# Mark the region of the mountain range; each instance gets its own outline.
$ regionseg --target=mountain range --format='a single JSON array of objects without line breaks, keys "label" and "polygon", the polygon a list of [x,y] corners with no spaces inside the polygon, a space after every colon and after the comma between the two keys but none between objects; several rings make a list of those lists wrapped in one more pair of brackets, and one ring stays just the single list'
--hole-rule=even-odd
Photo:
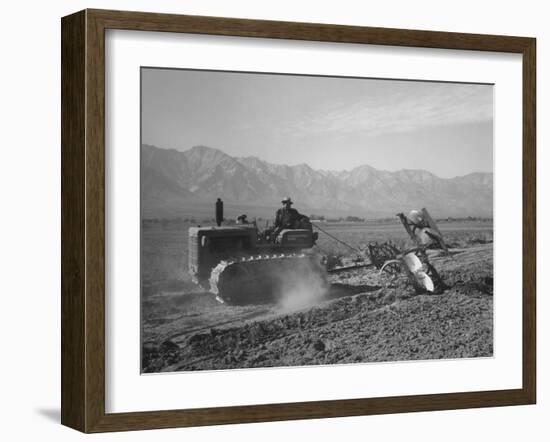
[{"label": "mountain range", "polygon": [[233,157],[219,150],[205,146],[196,146],[186,151],[160,148],[143,143],[141,160],[142,212],[144,217],[161,217],[177,215],[194,215],[191,208],[203,206],[211,208],[217,197],[223,198],[226,207],[236,206],[240,209],[252,208],[279,208],[282,197],[291,196],[298,211],[307,214],[313,213],[331,216],[336,214],[368,217],[393,216],[398,212],[425,207],[435,216],[493,216],[493,173],[478,172],[455,178],[441,178],[425,170],[411,170],[405,169],[391,172],[377,169],[365,164],[348,171],[315,170],[306,164],[288,165],[272,164],[255,157]]}]

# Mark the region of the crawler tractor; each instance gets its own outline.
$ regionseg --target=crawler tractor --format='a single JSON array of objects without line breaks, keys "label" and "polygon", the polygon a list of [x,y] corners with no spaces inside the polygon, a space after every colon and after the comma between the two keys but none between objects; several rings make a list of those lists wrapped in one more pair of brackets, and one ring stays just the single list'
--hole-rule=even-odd
[{"label": "crawler tractor", "polygon": [[279,230],[273,229],[259,230],[255,223],[226,226],[221,225],[223,218],[223,204],[219,199],[216,205],[217,226],[193,227],[189,228],[189,271],[194,282],[216,294],[218,300],[226,303],[239,304],[274,301],[288,281],[307,278],[319,278],[324,282],[326,277],[322,257],[312,251],[318,236],[307,217],[302,216],[293,228]]}]

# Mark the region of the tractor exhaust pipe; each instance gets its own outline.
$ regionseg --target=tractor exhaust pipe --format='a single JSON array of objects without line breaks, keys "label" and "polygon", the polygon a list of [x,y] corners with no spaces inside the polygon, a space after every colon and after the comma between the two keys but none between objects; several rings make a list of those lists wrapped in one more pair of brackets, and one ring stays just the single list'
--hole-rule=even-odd
[{"label": "tractor exhaust pipe", "polygon": [[223,201],[219,198],[217,198],[217,200],[215,204],[215,214],[216,222],[217,226],[221,226],[221,225],[223,221]]}]

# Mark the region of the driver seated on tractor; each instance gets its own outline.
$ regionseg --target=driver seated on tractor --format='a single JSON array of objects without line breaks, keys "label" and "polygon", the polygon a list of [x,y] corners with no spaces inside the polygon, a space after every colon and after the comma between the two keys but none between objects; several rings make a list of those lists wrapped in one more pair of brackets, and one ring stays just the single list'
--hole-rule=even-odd
[{"label": "driver seated on tractor", "polygon": [[287,197],[282,200],[283,207],[277,210],[275,220],[275,227],[280,230],[284,229],[295,228],[294,226],[297,222],[301,216],[297,210],[291,207],[293,203],[290,197]]},{"label": "driver seated on tractor", "polygon": [[309,220],[306,216],[301,214],[295,209],[291,207],[293,203],[290,197],[287,197],[282,200],[283,207],[277,210],[275,220],[273,235],[275,240],[280,232],[285,229],[293,229],[308,228]]}]

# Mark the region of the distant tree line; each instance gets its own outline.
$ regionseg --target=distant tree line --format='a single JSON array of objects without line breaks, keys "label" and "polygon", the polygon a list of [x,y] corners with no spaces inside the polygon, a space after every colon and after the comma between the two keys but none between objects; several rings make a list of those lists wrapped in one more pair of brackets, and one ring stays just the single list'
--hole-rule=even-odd
[{"label": "distant tree line", "polygon": [[452,222],[462,222],[467,221],[486,222],[493,221],[493,217],[485,217],[470,216],[466,217],[452,217],[440,218],[436,219],[436,222],[445,222],[443,221]]},{"label": "distant tree line", "polygon": [[[215,218],[204,218],[200,219],[195,217],[174,217],[170,218],[148,218],[142,219],[142,227],[154,228],[171,229],[184,228],[190,225],[200,225],[207,226],[216,224]],[[345,217],[337,217],[329,218],[324,215],[312,214],[308,216],[312,221],[337,223],[339,222],[362,223],[368,220],[363,217],[350,215]],[[492,222],[494,218],[490,217],[467,216],[469,217],[444,217],[434,218],[436,222]],[[369,219],[369,222],[397,222],[397,217],[380,217],[382,218]],[[224,225],[235,225],[237,220],[233,218],[224,218]],[[267,218],[257,217],[249,220],[249,222],[257,222],[260,227],[263,227],[259,224],[267,220]]]},{"label": "distant tree line", "polygon": [[365,222],[365,218],[363,218],[356,216],[352,216],[333,218],[328,218],[323,215],[312,214],[308,216],[311,220],[315,221],[340,222]]},{"label": "distant tree line", "polygon": [[[156,227],[166,229],[174,229],[180,227],[186,227],[190,225],[198,225],[207,226],[216,224],[215,218],[209,218],[187,217],[172,217],[170,218],[146,218],[142,219],[142,226],[150,228]],[[236,218],[224,218],[223,223],[226,225],[236,225]],[[249,222],[262,222],[266,219],[262,217],[258,217],[249,220]]]}]

